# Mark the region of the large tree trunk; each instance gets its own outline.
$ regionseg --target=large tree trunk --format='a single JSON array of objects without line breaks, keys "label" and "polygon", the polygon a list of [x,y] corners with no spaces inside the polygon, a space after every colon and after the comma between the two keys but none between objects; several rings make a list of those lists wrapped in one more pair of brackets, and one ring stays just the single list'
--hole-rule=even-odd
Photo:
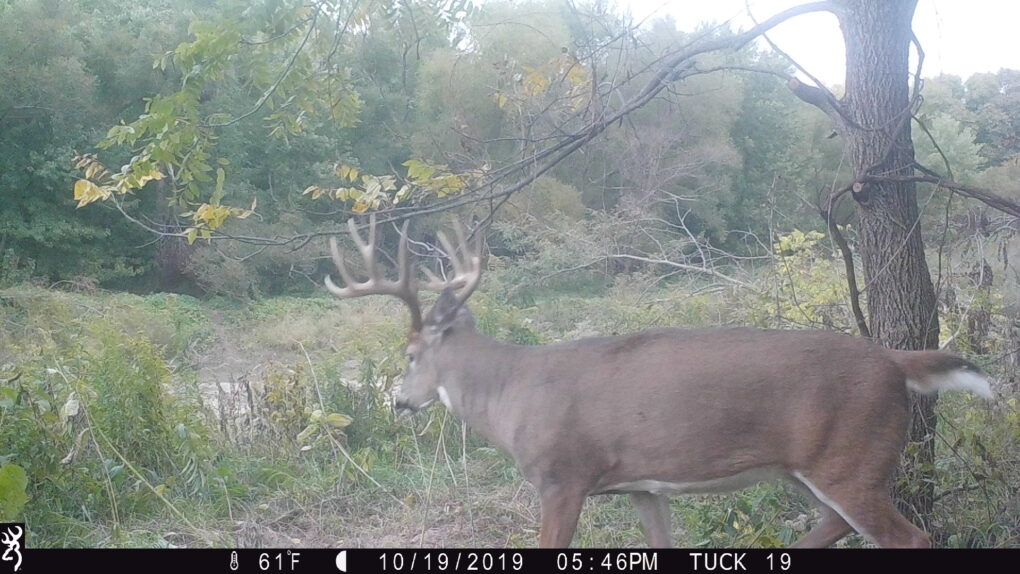
[{"label": "large tree trunk", "polygon": [[[836,11],[846,44],[846,92],[842,102],[847,119],[842,128],[857,179],[864,175],[912,176],[914,156],[910,126],[909,49],[912,35],[911,22],[917,0],[843,0]],[[867,305],[872,336],[888,347],[903,349],[937,348],[939,329],[936,299],[922,244],[915,183],[887,182],[867,184],[854,193],[860,215],[859,248],[866,284]],[[909,443],[903,471],[905,480],[898,480],[897,494],[901,510],[916,523],[922,522],[932,512],[933,496],[932,463],[934,459],[935,399],[916,396]]]}]

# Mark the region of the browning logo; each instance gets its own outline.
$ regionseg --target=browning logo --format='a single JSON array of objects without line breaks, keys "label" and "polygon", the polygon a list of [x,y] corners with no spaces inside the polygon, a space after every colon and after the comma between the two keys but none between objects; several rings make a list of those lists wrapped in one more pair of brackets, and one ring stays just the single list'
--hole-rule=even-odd
[{"label": "browning logo", "polygon": [[24,523],[0,523],[0,550],[3,550],[0,561],[4,565],[0,567],[0,572],[7,572],[7,563],[11,563],[14,566],[12,572],[18,572],[22,563],[22,556],[21,551],[24,544]]}]

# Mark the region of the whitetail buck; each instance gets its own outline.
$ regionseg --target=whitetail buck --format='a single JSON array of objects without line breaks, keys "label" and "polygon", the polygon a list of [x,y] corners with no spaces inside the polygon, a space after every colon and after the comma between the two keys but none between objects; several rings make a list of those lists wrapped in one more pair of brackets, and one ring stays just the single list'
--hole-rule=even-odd
[{"label": "whitetail buck", "polygon": [[649,546],[671,546],[668,494],[730,491],[782,476],[802,486],[821,508],[822,519],[796,546],[824,548],[854,530],[882,547],[929,547],[929,537],[898,513],[889,494],[889,480],[900,458],[910,417],[908,389],[928,394],[947,389],[967,390],[991,399],[992,393],[984,374],[970,362],[941,351],[902,351],[885,349],[866,340],[824,331],[768,331],[740,328],[700,330],[661,329],[540,346],[519,346],[498,342],[478,332],[465,302],[479,284],[481,272],[480,242],[470,251],[458,226],[458,246],[439,235],[456,273],[446,282],[429,273],[423,286],[443,293],[423,318],[417,292],[418,283],[408,254],[406,222],[398,245],[398,279],[386,280],[375,264],[376,226],[372,218],[366,243],[350,221],[351,234],[364,259],[369,280],[359,283],[350,276],[333,238],[331,253],[346,286],[340,289],[327,276],[326,287],[340,299],[383,293],[400,298],[411,310],[411,326],[406,352],[409,367],[394,406],[400,411],[416,411],[438,400],[510,456],[541,496],[540,547],[565,547],[571,542],[585,497],[601,493],[630,493]]}]

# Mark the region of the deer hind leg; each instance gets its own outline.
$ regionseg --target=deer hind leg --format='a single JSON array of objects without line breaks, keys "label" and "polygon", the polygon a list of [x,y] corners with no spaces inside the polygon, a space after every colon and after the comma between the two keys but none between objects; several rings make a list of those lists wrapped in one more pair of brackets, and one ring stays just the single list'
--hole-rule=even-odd
[{"label": "deer hind leg", "polygon": [[838,512],[820,500],[801,478],[793,478],[792,483],[821,510],[821,520],[811,528],[807,534],[790,546],[794,548],[823,548],[828,547],[848,534],[852,533],[854,530]]},{"label": "deer hind leg", "polygon": [[[828,482],[823,480],[815,481],[798,473],[796,477],[827,507],[836,513],[845,523],[877,545],[884,548],[930,548],[930,539],[926,534],[908,521],[896,508],[885,486],[877,486],[859,481],[853,482]],[[815,528],[826,527],[813,539],[814,529],[805,537],[820,542],[825,540],[824,534],[835,533],[838,522],[833,519],[826,525],[826,518]]]},{"label": "deer hind leg", "polygon": [[671,514],[668,497],[647,492],[631,492],[630,496],[639,516],[642,529],[649,547],[654,548],[668,548],[672,546],[671,523]]},{"label": "deer hind leg", "polygon": [[790,547],[797,548],[824,548],[829,546],[853,531],[852,527],[834,510],[823,503],[819,502],[822,513],[822,518],[807,534]]},{"label": "deer hind leg", "polygon": [[587,493],[554,487],[541,489],[541,524],[539,542],[539,548],[563,548],[568,547],[574,536],[578,520]]}]

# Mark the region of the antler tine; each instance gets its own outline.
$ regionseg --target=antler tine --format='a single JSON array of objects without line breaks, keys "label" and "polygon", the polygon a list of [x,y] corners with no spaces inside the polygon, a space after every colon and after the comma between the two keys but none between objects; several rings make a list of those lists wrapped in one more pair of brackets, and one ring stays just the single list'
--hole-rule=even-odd
[{"label": "antler tine", "polygon": [[354,296],[351,287],[358,284],[347,271],[343,257],[339,250],[335,237],[330,237],[329,242],[332,259],[344,283],[348,287],[342,288],[335,285],[332,281],[330,276],[326,274],[325,281],[326,286],[336,297],[345,298]]},{"label": "antler tine", "polygon": [[408,253],[408,240],[407,233],[409,220],[406,220],[401,227],[397,258],[398,272],[398,276],[397,283],[409,291],[413,291],[414,275],[412,271]]},{"label": "antler tine", "polygon": [[450,261],[454,269],[454,273],[455,277],[461,275],[463,271],[460,259],[457,253],[457,248],[448,239],[446,235],[443,231],[437,231],[436,235],[439,241],[445,250]]},{"label": "antler tine", "polygon": [[348,219],[348,225],[349,231],[354,241],[366,264],[366,271],[368,272],[370,279],[376,279],[376,264],[374,254],[376,235],[376,221],[375,214],[371,214],[369,220],[368,242],[366,243],[362,238],[353,219]]},{"label": "antler tine", "polygon": [[[454,270],[454,276],[448,280],[441,279],[427,269],[424,270],[429,280],[425,285],[427,289],[441,291],[447,288],[462,289],[457,298],[462,304],[470,296],[477,286],[481,277],[480,236],[476,238],[474,250],[470,249],[464,235],[463,229],[458,221],[454,221],[454,229],[458,242],[456,248],[444,232],[437,232],[437,238],[445,250]],[[459,256],[458,249],[462,252]]]},{"label": "antler tine", "polygon": [[473,249],[469,249],[467,241],[463,237],[463,229],[458,225],[456,229],[464,251],[464,264],[469,267],[470,271],[466,279],[466,285],[460,296],[461,302],[466,301],[477,287],[480,281],[482,270],[481,258],[482,240],[482,234],[476,229]]}]

